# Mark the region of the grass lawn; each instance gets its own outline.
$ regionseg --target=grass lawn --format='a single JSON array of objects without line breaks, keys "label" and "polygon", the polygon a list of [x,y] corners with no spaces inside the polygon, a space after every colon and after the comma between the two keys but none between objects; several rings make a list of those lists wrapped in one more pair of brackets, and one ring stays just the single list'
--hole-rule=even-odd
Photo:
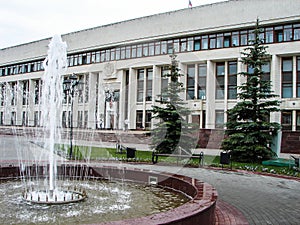
[{"label": "grass lawn", "polygon": [[[126,154],[125,152],[121,154],[116,152],[116,148],[102,148],[98,147],[74,146],[74,153],[77,159],[83,159],[89,156],[90,160],[104,160],[127,161]],[[232,169],[236,169],[257,172],[263,172],[275,174],[280,174],[292,176],[300,177],[300,172],[288,167],[283,167],[263,165],[258,163],[242,163],[232,161]],[[159,163],[164,163],[177,165],[181,165],[195,167],[199,166],[199,159],[185,159],[179,160],[175,157],[161,157],[157,158]],[[129,161],[141,162],[148,163],[152,163],[152,151],[144,151],[136,150],[136,158],[133,160],[129,159]],[[204,155],[204,160],[203,164],[207,167],[223,167],[220,163],[220,155],[215,156],[211,155]],[[224,165],[224,168],[230,168],[231,165]]]}]

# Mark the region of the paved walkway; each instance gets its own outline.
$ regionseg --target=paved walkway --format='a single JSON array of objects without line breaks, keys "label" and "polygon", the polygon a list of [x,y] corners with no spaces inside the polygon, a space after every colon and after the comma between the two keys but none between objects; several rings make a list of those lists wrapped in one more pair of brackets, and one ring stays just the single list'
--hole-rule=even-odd
[{"label": "paved walkway", "polygon": [[[245,224],[243,220],[240,220],[234,217],[236,215],[237,217],[244,216],[250,225],[300,225],[300,182],[295,180],[286,179],[269,176],[258,175],[249,173],[225,171],[200,168],[190,168],[174,167],[155,165],[146,165],[117,163],[113,163],[114,165],[124,167],[135,167],[158,171],[162,171],[190,176],[211,184],[217,189],[219,195],[220,205],[221,208],[225,209],[228,214],[224,213],[220,214],[221,220],[219,224],[241,224],[239,225]],[[103,163],[102,164],[107,165],[107,163]]]},{"label": "paved walkway", "polygon": [[[108,165],[106,164],[122,167],[140,168],[145,169],[180,174],[195,178],[211,184],[217,189],[219,195],[217,209],[217,224],[222,225],[246,224],[255,225],[300,225],[300,182],[295,180],[279,178],[248,173],[223,170],[217,170],[201,168],[189,168],[165,166],[158,164],[154,165],[148,164],[133,164],[114,162],[116,163],[97,162],[97,164]],[[12,141],[9,141],[5,138],[1,137],[0,142],[0,162],[5,162],[13,159],[16,155],[21,153],[17,149],[25,146],[26,141],[20,145],[11,144],[15,143],[13,138],[7,138]],[[39,157],[43,159],[46,157],[38,146],[30,144],[33,149],[32,154],[38,153]],[[32,157],[31,153],[25,156],[28,159]]]}]

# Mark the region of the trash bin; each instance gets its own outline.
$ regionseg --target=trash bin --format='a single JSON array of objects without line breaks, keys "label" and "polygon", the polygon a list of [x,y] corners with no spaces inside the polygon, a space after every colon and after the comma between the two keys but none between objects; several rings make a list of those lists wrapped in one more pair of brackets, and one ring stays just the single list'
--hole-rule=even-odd
[{"label": "trash bin", "polygon": [[130,158],[135,158],[136,149],[135,148],[131,148],[127,147],[126,150],[126,155],[127,159]]},{"label": "trash bin", "polygon": [[220,155],[220,164],[228,164],[226,165],[230,164],[230,153],[228,152],[221,152]]}]

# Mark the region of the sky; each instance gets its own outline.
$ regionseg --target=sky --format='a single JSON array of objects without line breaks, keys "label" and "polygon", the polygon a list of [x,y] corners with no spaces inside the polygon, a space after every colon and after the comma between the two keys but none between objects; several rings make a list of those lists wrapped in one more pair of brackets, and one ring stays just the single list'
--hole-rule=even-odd
[{"label": "sky", "polygon": [[[1,2],[0,13],[0,49],[42,39],[51,37],[56,34],[63,34],[113,23],[136,18],[186,8],[189,6],[189,0],[6,0]],[[226,0],[190,0],[193,7],[201,5],[224,1]]]}]

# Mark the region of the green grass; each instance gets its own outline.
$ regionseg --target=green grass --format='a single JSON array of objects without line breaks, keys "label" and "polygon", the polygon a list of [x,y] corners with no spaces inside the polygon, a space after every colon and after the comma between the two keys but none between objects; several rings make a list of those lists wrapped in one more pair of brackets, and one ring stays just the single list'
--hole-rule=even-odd
[{"label": "green grass", "polygon": [[[125,152],[121,154],[116,152],[116,148],[102,148],[98,147],[74,146],[74,154],[78,154],[74,157],[77,159],[83,159],[87,156],[89,156],[90,160],[104,160],[127,161],[126,154]],[[244,170],[254,172],[262,172],[275,174],[279,174],[291,176],[300,177],[300,172],[288,167],[267,166],[257,163],[242,163],[232,161],[232,169]],[[163,163],[170,164],[187,166],[198,167],[199,165],[199,159],[185,159],[179,160],[175,157],[159,157],[158,160],[159,163]],[[133,160],[137,162],[152,163],[152,151],[144,151],[136,150],[136,159]],[[204,160],[203,164],[207,167],[223,167],[220,163],[220,156],[204,155]],[[224,168],[231,168],[231,165],[223,165]],[[134,161],[130,159],[129,161]]]}]

